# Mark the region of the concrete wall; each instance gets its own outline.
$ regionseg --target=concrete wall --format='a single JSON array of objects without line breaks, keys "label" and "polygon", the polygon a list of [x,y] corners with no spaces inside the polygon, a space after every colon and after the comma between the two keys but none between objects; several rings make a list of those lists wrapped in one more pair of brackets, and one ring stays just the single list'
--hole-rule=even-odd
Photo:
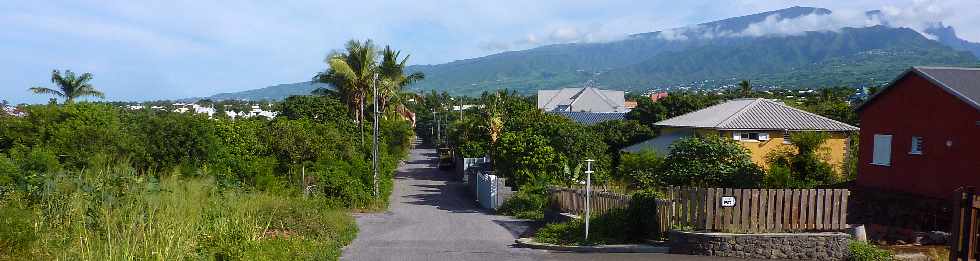
[{"label": "concrete wall", "polygon": [[844,233],[786,233],[752,234],[710,233],[670,231],[670,252],[676,254],[703,255],[708,256],[769,259],[831,260],[845,260],[848,254],[847,244],[850,236]]}]

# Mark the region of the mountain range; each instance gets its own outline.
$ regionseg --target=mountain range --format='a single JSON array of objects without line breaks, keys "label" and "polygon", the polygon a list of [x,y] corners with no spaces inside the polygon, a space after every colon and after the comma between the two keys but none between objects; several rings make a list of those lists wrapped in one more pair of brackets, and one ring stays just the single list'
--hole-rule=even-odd
[{"label": "mountain range", "polygon": [[[859,26],[811,30],[805,27],[797,31],[765,33],[766,25],[777,24],[783,29],[796,18],[819,19],[833,14],[830,10],[810,7],[793,7],[661,31],[629,35],[619,41],[555,44],[517,51],[511,51],[435,65],[412,65],[406,70],[425,73],[425,79],[409,87],[415,90],[436,90],[458,95],[475,95],[487,91],[504,88],[532,94],[535,90],[577,86],[590,82],[604,88],[637,91],[673,89],[707,89],[731,86],[742,80],[751,80],[755,87],[814,88],[843,85],[864,86],[886,83],[908,67],[918,65],[980,67],[980,44],[963,40],[957,36],[954,29],[939,22],[921,33],[912,29],[892,26],[885,19],[875,26]],[[211,99],[280,99],[293,94],[307,94],[317,87],[308,82],[279,85],[243,92],[214,95]],[[865,16],[883,19],[881,12],[869,11]]]}]

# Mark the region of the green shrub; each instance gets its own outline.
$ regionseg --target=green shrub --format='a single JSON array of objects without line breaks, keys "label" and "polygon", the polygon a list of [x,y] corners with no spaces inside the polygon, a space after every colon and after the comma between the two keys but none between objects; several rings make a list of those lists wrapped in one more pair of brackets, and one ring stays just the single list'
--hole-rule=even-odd
[{"label": "green shrub", "polygon": [[545,243],[569,245],[620,244],[630,242],[628,235],[632,227],[632,221],[626,209],[612,209],[606,213],[591,218],[590,224],[589,239],[585,241],[584,234],[585,225],[583,220],[577,219],[568,222],[560,223],[554,223],[546,225],[537,231],[535,235],[535,241]]},{"label": "green shrub", "polygon": [[850,241],[848,244],[848,249],[850,254],[849,257],[850,260],[861,261],[887,261],[894,260],[894,256],[892,252],[878,248],[877,246],[870,244],[866,242],[854,241]]},{"label": "green shrub", "polygon": [[625,153],[621,156],[620,171],[622,175],[621,179],[627,182],[632,188],[636,189],[651,188],[659,184],[658,183],[661,172],[661,167],[664,161],[664,159],[656,154],[656,152],[649,150],[645,150],[638,153]]},{"label": "green shrub", "polygon": [[752,160],[748,150],[733,140],[717,138],[719,137],[692,137],[679,140],[672,144],[670,153],[666,157],[663,169],[663,185],[712,187],[724,187],[747,188],[757,187],[761,184],[764,173]]},{"label": "green shrub", "polygon": [[631,195],[631,204],[627,209],[631,225],[627,232],[630,239],[636,241],[640,241],[648,239],[656,239],[663,238],[667,235],[661,235],[659,229],[659,223],[656,200],[663,197],[660,193],[652,190],[642,190]]},{"label": "green shrub", "polygon": [[509,199],[503,203],[499,210],[500,213],[524,219],[539,220],[543,219],[545,208],[548,207],[548,198],[544,191],[528,189],[522,189],[516,193]]}]

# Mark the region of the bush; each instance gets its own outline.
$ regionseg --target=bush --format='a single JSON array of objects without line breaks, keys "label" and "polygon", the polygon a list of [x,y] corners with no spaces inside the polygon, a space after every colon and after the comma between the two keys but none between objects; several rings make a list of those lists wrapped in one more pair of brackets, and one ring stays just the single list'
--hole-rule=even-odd
[{"label": "bush", "polygon": [[620,165],[620,171],[621,175],[620,179],[628,183],[630,187],[636,189],[651,188],[658,185],[658,175],[660,175],[661,169],[664,159],[658,156],[655,151],[645,150],[638,153],[623,153]]},{"label": "bush", "polygon": [[503,203],[499,210],[500,213],[523,219],[540,220],[544,218],[544,212],[548,205],[548,198],[544,191],[531,189],[522,189],[516,193],[509,199]]},{"label": "bush", "polygon": [[626,209],[612,209],[606,213],[592,218],[590,222],[590,228],[589,239],[585,241],[584,234],[584,221],[580,219],[576,219],[568,222],[548,224],[538,230],[534,237],[536,242],[566,245],[618,244],[630,242],[627,232],[631,230],[632,221]]},{"label": "bush", "polygon": [[823,144],[831,135],[821,132],[798,132],[791,136],[793,149],[784,149],[771,152],[765,156],[770,168],[768,176],[774,176],[766,178],[766,186],[776,188],[812,188],[818,186],[834,184],[839,180],[837,174],[832,165],[826,162],[820,152]]},{"label": "bush", "polygon": [[656,200],[663,197],[660,193],[652,190],[645,190],[634,193],[631,197],[631,203],[627,209],[631,224],[630,229],[627,230],[629,238],[634,241],[640,241],[648,239],[658,239],[663,238],[667,235],[660,234],[659,225],[659,217],[656,206]]},{"label": "bush", "polygon": [[666,158],[660,185],[711,187],[725,187],[746,188],[757,187],[762,183],[763,171],[752,161],[748,151],[734,140],[723,139],[716,137],[691,137],[679,140],[671,145],[671,151]]},{"label": "bush", "polygon": [[848,244],[848,249],[850,253],[849,259],[857,261],[887,261],[894,260],[894,255],[889,251],[881,249],[874,245],[865,242],[855,241],[850,241]]}]

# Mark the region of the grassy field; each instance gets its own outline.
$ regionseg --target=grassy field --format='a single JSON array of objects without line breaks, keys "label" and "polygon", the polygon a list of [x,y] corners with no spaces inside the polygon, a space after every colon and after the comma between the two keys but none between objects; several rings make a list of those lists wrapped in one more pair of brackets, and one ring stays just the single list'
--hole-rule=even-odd
[{"label": "grassy field", "polygon": [[34,177],[44,181],[26,191],[7,191],[0,203],[0,259],[69,260],[178,260],[191,259],[236,260],[330,260],[339,258],[341,248],[356,236],[357,227],[347,210],[330,200],[267,193],[226,186],[215,182],[211,178],[174,175],[159,179],[138,175],[132,169],[116,168],[110,170],[70,172]]}]

